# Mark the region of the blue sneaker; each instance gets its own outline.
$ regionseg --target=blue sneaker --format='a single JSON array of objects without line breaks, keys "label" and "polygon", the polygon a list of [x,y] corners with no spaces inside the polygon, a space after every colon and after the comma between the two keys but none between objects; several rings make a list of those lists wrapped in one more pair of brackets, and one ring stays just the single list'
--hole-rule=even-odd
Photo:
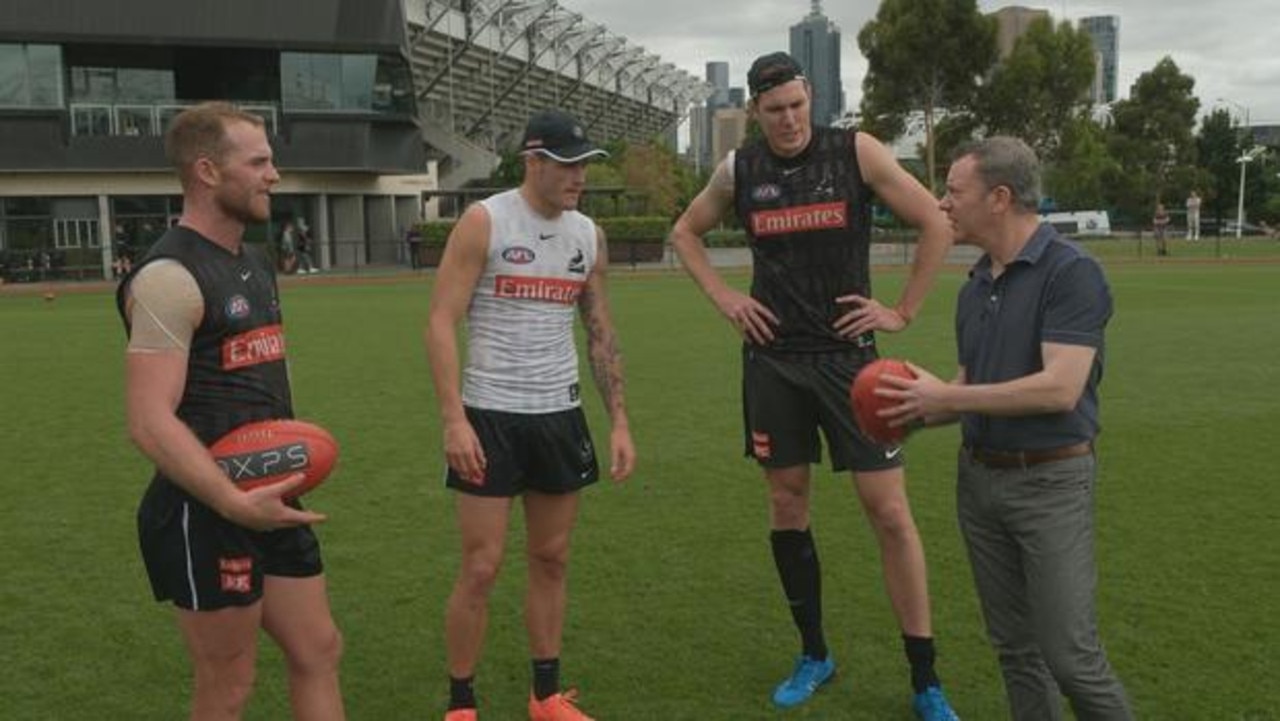
[{"label": "blue sneaker", "polygon": [[914,696],[913,707],[918,718],[922,721],[960,721],[958,716],[951,707],[942,690],[939,686],[930,686],[924,691]]},{"label": "blue sneaker", "polygon": [[835,663],[830,656],[824,660],[816,660],[807,656],[802,656],[797,660],[793,673],[774,690],[773,701],[778,707],[785,708],[794,707],[808,700],[819,687],[831,679],[835,671]]}]

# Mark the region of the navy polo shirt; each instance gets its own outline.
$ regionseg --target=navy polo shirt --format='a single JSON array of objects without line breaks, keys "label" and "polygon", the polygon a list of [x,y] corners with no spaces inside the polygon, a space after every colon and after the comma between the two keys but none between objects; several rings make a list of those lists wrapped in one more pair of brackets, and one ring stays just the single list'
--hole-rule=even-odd
[{"label": "navy polo shirt", "polygon": [[1091,440],[1099,433],[1097,389],[1102,376],[1105,327],[1112,313],[1112,296],[1100,265],[1077,245],[1062,238],[1050,224],[1041,224],[1020,252],[996,279],[992,277],[990,255],[984,255],[971,269],[968,282],[961,289],[955,314],[959,364],[965,369],[968,384],[1001,383],[1042,371],[1042,342],[1090,346],[1098,351],[1079,403],[1072,411],[1024,416],[994,416],[972,413],[962,414],[962,435],[965,446],[1011,451],[1056,448]]}]

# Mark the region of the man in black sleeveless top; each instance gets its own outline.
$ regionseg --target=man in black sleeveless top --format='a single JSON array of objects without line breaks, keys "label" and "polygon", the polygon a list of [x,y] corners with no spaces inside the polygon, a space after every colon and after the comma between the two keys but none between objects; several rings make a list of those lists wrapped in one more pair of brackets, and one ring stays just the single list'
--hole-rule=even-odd
[{"label": "man in black sleeveless top", "polygon": [[[852,470],[856,491],[878,539],[888,593],[899,623],[911,669],[914,711],[926,721],[955,719],[934,670],[934,651],[923,549],[907,501],[901,449],[877,447],[857,433],[848,393],[855,372],[876,357],[874,331],[902,331],[917,313],[949,247],[952,235],[932,196],[898,164],[885,147],[866,133],[810,126],[811,88],[796,61],[783,52],[757,58],[749,73],[750,110],[764,137],[727,157],[675,225],[670,239],[689,273],[743,339],[743,393],[746,453],[758,461],[769,484],[773,556],[804,648],[792,674],[776,688],[772,700],[782,708],[804,703],[835,671],[822,628],[819,562],[809,524],[810,464],[822,460],[817,430],[823,430],[834,470]],[[872,194],[920,232],[914,263],[898,305],[886,307],[871,296],[869,267]],[[753,280],[749,296],[728,286],[711,265],[702,238],[732,206],[748,234],[753,259]]]},{"label": "man in black sleeveless top", "polygon": [[263,251],[241,242],[246,226],[270,218],[270,192],[279,179],[261,119],[223,103],[205,103],[175,117],[165,137],[166,154],[178,170],[184,193],[183,217],[155,245],[121,284],[116,300],[129,335],[126,363],[126,402],[130,437],[157,468],[138,511],[140,546],[156,599],[172,601],[194,671],[191,719],[239,718],[252,690],[259,628],[268,632],[286,657],[294,718],[333,721],[345,718],[337,674],[342,640],[330,613],[319,545],[309,525],[325,518],[281,497],[303,478],[245,492],[238,489],[214,460],[206,447],[234,428],[248,422],[293,416],[281,314],[274,272]]}]

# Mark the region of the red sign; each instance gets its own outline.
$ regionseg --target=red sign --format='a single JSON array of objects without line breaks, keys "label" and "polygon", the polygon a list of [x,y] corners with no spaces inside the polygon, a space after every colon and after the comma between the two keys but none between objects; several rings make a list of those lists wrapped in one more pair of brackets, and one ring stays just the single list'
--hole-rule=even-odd
[{"label": "red sign", "polygon": [[555,278],[497,275],[495,279],[495,297],[528,300],[543,301],[570,305],[576,303],[582,292],[584,281]]},{"label": "red sign", "polygon": [[832,202],[790,207],[772,210],[754,211],[750,216],[752,236],[759,238],[774,235],[807,231],[846,228],[848,220],[845,201]]},{"label": "red sign", "polygon": [[255,329],[226,339],[222,346],[222,366],[225,371],[285,359],[285,343],[282,325],[276,324]]}]

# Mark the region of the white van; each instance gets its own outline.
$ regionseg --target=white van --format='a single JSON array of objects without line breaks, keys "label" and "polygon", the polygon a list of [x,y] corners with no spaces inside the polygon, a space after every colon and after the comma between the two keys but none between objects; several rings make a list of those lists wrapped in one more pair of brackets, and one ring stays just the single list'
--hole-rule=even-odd
[{"label": "white van", "polygon": [[1072,236],[1109,236],[1111,232],[1108,213],[1104,210],[1099,211],[1085,211],[1053,212],[1040,214],[1040,219],[1051,224],[1061,233]]}]

